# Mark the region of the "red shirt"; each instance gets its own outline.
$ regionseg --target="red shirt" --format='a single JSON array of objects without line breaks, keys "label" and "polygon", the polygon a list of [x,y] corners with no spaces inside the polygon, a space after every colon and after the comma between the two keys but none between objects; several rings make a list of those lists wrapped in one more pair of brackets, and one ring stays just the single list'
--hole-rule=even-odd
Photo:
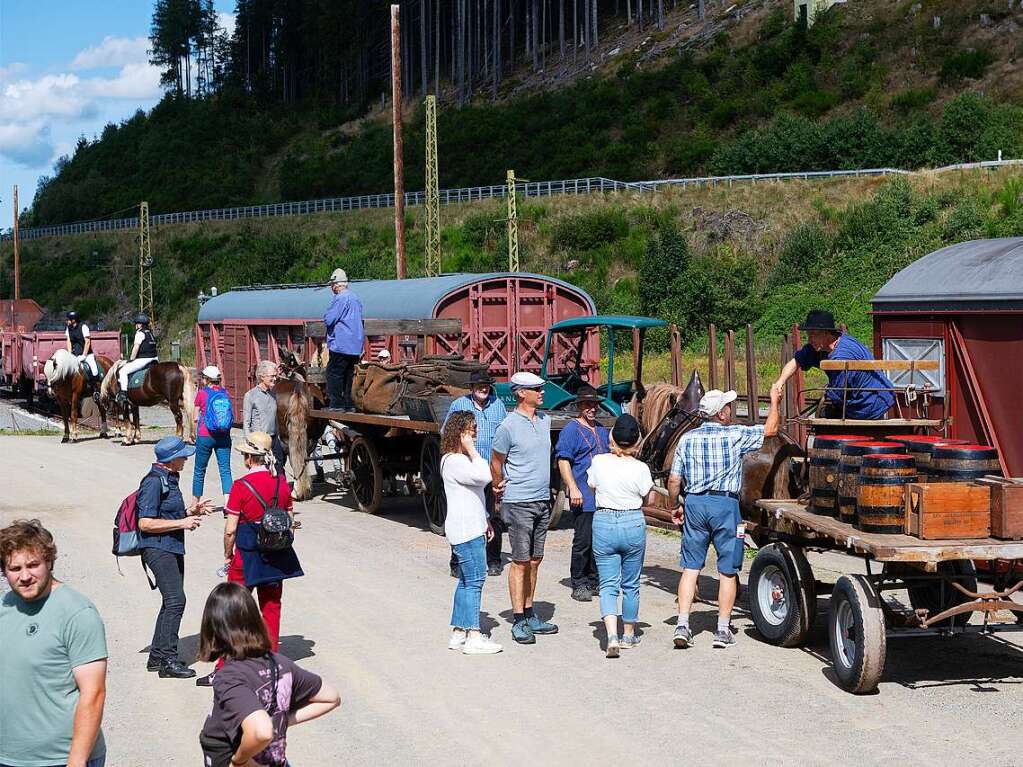
[{"label": "red shirt", "polygon": [[[242,478],[252,485],[268,506],[272,505],[276,483],[279,488],[277,507],[290,511],[293,506],[290,490],[283,472],[274,478],[266,468],[259,468],[248,471]],[[239,524],[261,521],[265,508],[244,483],[236,479],[232,486],[226,506],[226,513],[237,517]],[[229,580],[241,579],[242,570],[241,555],[236,546],[229,570]]]}]

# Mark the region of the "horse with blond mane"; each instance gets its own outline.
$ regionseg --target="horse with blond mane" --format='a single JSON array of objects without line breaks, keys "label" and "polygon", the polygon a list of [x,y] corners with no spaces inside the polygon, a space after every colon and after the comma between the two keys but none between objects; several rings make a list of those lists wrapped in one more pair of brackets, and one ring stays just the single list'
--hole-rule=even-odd
[{"label": "horse with blond mane", "polygon": [[130,445],[138,443],[141,435],[139,410],[140,406],[168,405],[175,419],[177,436],[191,443],[195,442],[195,426],[192,416],[192,406],[195,399],[196,391],[190,370],[182,364],[170,361],[153,363],[145,369],[142,386],[127,390],[127,404],[121,405],[115,404],[119,389],[117,372],[126,364],[126,360],[119,360],[110,367],[105,376],[101,388],[101,402],[111,402],[115,422],[123,435],[122,445]]},{"label": "horse with blond mane", "polygon": [[[44,373],[47,381],[48,393],[58,402],[64,427],[64,434],[60,443],[77,442],[79,438],[78,420],[81,398],[92,396],[96,389],[90,378],[84,375],[78,358],[66,349],[57,349],[44,366]],[[106,410],[101,398],[97,398],[101,422],[100,438],[108,437]],[[101,373],[106,373],[114,365],[110,359],[96,354],[95,359]]]}]

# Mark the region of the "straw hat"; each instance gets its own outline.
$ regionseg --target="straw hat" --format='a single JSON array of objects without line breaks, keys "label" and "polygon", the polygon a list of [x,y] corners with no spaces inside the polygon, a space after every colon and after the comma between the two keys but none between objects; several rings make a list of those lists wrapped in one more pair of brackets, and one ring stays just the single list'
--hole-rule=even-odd
[{"label": "straw hat", "polygon": [[253,432],[246,436],[243,442],[235,449],[244,454],[262,457],[271,452],[272,452],[272,437],[268,434],[264,432]]}]

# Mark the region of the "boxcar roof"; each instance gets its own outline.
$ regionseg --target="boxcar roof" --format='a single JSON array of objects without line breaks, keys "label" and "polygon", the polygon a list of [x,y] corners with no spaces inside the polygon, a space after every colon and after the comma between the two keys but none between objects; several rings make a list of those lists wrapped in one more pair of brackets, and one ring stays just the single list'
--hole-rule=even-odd
[{"label": "boxcar roof", "polygon": [[[493,273],[455,273],[432,277],[397,280],[353,280],[349,288],[362,300],[365,317],[377,319],[431,319],[437,303],[451,292],[478,282],[509,277],[541,280],[559,285],[583,296],[591,308],[594,302],[584,290],[559,279],[530,273],[497,272]],[[198,322],[218,322],[231,319],[250,320],[320,320],[331,301],[332,293],[326,285],[272,285],[232,289],[206,301],[199,310]]]},{"label": "boxcar roof", "polygon": [[1023,309],[1023,237],[966,241],[943,248],[922,257],[900,271],[885,284],[873,298],[874,311],[911,310],[1002,309]]}]

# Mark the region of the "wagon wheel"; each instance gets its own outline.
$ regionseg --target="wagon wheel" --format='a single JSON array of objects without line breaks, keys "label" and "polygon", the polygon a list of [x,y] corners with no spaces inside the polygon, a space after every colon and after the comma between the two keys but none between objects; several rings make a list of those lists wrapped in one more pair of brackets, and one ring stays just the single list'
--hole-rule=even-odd
[{"label": "wagon wheel", "polygon": [[812,571],[801,548],[778,542],[761,548],[751,568],[748,588],[750,609],[756,629],[767,642],[786,648],[802,645],[816,618],[816,588]]},{"label": "wagon wheel", "polygon": [[565,510],[568,502],[567,494],[563,487],[559,487],[552,508],[551,517],[549,523],[549,529],[556,529]]},{"label": "wagon wheel", "polygon": [[829,621],[829,640],[835,672],[842,687],[850,692],[859,694],[873,692],[876,688],[884,669],[886,650],[886,633],[880,595],[866,575],[842,575],[836,583],[832,594]]},{"label": "wagon wheel", "polygon": [[440,468],[440,451],[439,442],[436,437],[428,437],[423,440],[420,458],[420,478],[422,486],[422,500],[427,522],[433,532],[439,535],[444,534],[444,524],[446,516],[446,498]]},{"label": "wagon wheel", "polygon": [[376,514],[380,507],[382,490],[382,471],[377,450],[365,437],[359,436],[352,441],[349,460],[349,474],[351,478],[351,490],[360,511],[371,514]]}]

